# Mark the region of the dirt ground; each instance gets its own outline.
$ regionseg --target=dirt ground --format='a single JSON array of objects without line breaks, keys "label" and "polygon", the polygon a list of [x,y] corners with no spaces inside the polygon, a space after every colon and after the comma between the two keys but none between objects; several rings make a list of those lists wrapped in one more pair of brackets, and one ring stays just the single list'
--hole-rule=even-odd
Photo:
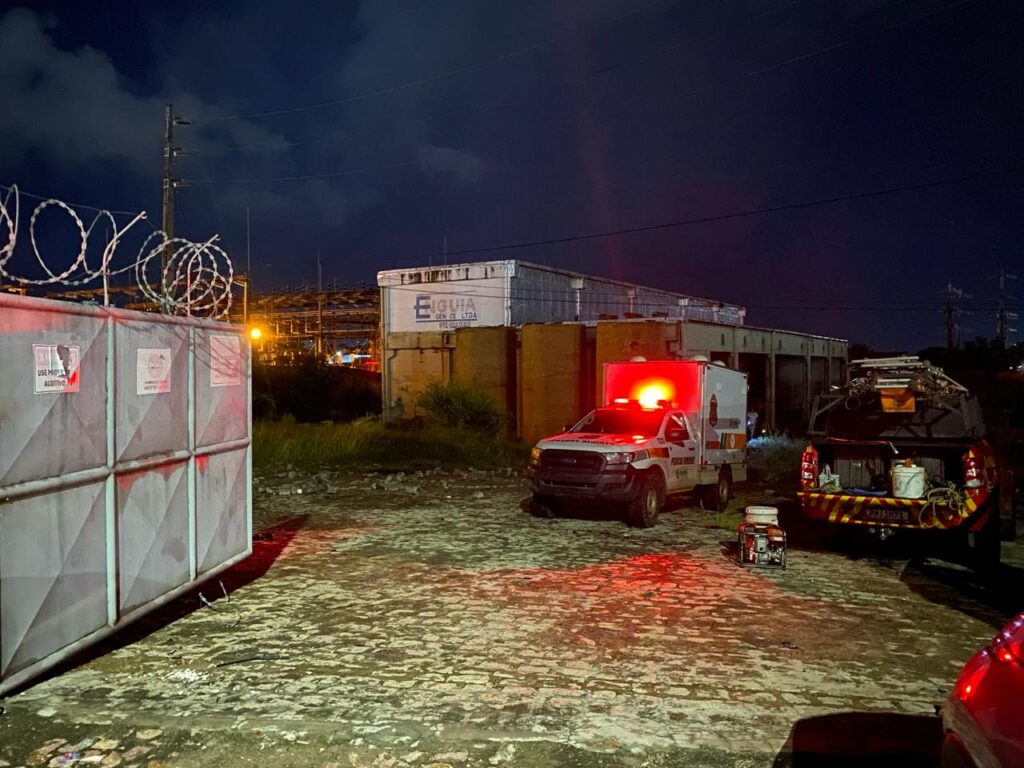
[{"label": "dirt ground", "polygon": [[[254,556],[0,704],[0,765],[211,766],[245,765],[392,768],[399,766],[769,766],[933,764],[942,728],[935,713],[964,661],[1023,605],[1021,545],[1005,544],[1003,571],[990,581],[947,561],[908,558],[898,550],[827,552],[801,524],[791,502],[776,498],[791,536],[788,568],[778,571],[744,569],[735,564],[736,513],[713,514],[676,501],[652,530],[633,529],[602,510],[578,510],[554,519],[527,514],[525,482],[505,473],[434,472],[405,476],[284,474],[256,482]],[[732,507],[773,499],[770,490],[741,488]]]}]

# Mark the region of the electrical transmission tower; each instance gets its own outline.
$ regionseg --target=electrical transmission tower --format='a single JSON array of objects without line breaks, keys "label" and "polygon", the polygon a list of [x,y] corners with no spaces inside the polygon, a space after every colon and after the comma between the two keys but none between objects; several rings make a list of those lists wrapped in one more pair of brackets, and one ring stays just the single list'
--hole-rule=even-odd
[{"label": "electrical transmission tower", "polygon": [[944,309],[947,348],[951,350],[958,349],[961,341],[961,322],[964,314],[963,305],[963,300],[970,297],[961,289],[953,287],[951,282],[947,282],[946,290],[939,292],[944,294],[946,298]]},{"label": "electrical transmission tower", "polygon": [[996,331],[997,338],[1003,348],[1007,348],[1010,333],[1015,333],[1017,329],[1009,326],[1010,321],[1017,319],[1018,315],[1009,309],[1011,302],[1017,298],[1008,294],[1006,286],[1008,280],[1016,280],[1017,276],[1009,273],[1004,269],[1000,269],[998,275],[994,276],[998,280],[999,290]]}]

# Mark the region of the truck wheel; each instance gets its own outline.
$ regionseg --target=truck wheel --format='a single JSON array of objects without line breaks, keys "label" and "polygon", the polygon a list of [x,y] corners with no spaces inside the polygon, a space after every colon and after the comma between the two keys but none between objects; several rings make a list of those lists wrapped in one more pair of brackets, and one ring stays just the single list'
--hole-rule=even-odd
[{"label": "truck wheel", "polygon": [[703,509],[714,511],[724,511],[731,496],[732,488],[732,481],[731,474],[726,468],[719,472],[717,483],[712,485],[702,486],[701,491],[701,505]]},{"label": "truck wheel", "polygon": [[[1008,509],[1000,510],[1000,540],[1014,542],[1016,538],[1016,524],[1017,512],[1015,500],[1015,495],[1011,486]],[[999,508],[999,503],[995,506]]]},{"label": "truck wheel", "polygon": [[967,565],[974,570],[984,573],[998,571],[1001,559],[1001,552],[1000,521],[998,517],[998,506],[994,504],[989,518],[980,530],[972,534],[968,531],[964,532],[963,541],[965,545]]},{"label": "truck wheel", "polygon": [[530,505],[530,510],[532,514],[538,517],[542,517],[553,518],[557,517],[561,510],[561,506],[559,501],[556,497],[542,494],[534,493]]},{"label": "truck wheel", "polygon": [[656,476],[648,475],[642,482],[636,497],[628,503],[627,512],[628,522],[635,527],[648,528],[655,525],[665,500],[665,492],[664,483]]}]

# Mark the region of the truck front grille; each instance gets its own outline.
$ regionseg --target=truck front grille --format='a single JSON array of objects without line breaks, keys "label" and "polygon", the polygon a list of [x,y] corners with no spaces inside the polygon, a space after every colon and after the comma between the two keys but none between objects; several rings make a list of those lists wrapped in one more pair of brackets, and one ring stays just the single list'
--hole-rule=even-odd
[{"label": "truck front grille", "polygon": [[555,471],[562,473],[593,473],[598,471],[602,468],[603,460],[601,454],[590,451],[581,451],[557,449],[548,449],[541,452],[540,463],[541,469]]}]

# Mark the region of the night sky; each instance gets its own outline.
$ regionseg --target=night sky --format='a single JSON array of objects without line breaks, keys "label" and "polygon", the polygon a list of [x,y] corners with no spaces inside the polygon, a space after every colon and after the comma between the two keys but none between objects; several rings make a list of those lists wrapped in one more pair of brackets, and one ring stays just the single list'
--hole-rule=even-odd
[{"label": "night sky", "polygon": [[[177,145],[194,153],[179,159],[178,234],[197,240],[218,232],[240,271],[246,270],[246,207],[251,217],[251,267],[256,289],[315,282],[318,248],[325,280],[372,283],[378,270],[441,263],[446,238],[449,262],[512,258],[745,304],[749,323],[845,337],[881,348],[913,350],[944,342],[941,293],[949,281],[968,293],[964,338],[994,336],[998,269],[1024,273],[1024,8],[1020,0],[555,0],[327,3],[182,2],[172,4],[44,2],[0,11],[0,184],[115,210],[146,210],[159,227],[164,104],[194,122],[178,128]],[[711,220],[599,238],[572,237],[695,220]],[[479,249],[554,239],[567,242],[471,253]]]}]

